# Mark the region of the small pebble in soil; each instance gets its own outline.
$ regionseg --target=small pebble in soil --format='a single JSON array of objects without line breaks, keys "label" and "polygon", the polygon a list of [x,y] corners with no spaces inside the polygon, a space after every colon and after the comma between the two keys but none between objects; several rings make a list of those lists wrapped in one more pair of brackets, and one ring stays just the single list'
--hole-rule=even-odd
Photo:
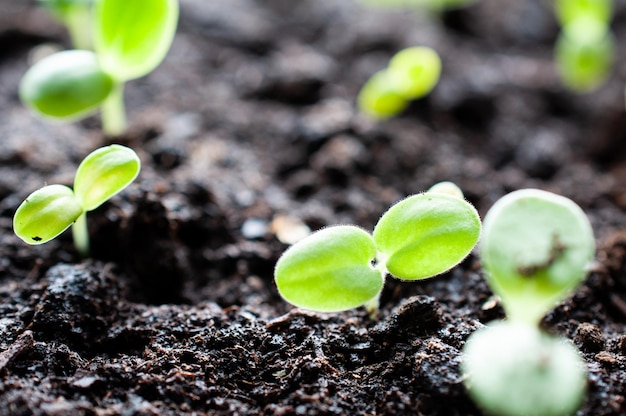
[{"label": "small pebble in soil", "polygon": [[585,352],[597,352],[601,350],[605,347],[605,342],[601,330],[595,325],[588,323],[580,323],[577,328],[574,339],[575,342],[580,349]]}]

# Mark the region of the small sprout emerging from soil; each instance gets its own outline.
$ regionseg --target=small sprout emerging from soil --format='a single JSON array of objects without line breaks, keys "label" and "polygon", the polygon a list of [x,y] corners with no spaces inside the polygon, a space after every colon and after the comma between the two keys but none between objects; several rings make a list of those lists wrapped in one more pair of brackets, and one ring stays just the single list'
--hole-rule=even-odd
[{"label": "small sprout emerging from soil", "polygon": [[479,216],[473,206],[461,198],[439,192],[427,192],[409,197],[391,207],[380,219],[374,229],[373,235],[355,226],[348,225],[332,226],[316,232],[290,247],[280,258],[275,268],[275,278],[278,289],[284,299],[296,306],[322,312],[333,312],[347,310],[364,304],[372,316],[378,311],[378,300],[387,272],[402,280],[415,280],[427,278],[446,272],[464,259],[477,243],[481,228]]},{"label": "small sprout emerging from soil", "polygon": [[560,0],[555,3],[556,13],[562,28],[555,49],[555,58],[558,71],[565,85],[574,91],[582,93],[592,91],[601,85],[608,76],[612,66],[615,46],[613,36],[609,28],[613,3],[609,0]]},{"label": "small sprout emerging from soil", "polygon": [[362,112],[375,119],[385,119],[398,114],[406,108],[408,101],[420,98],[428,94],[438,82],[441,71],[441,61],[438,54],[430,48],[424,47],[411,47],[398,52],[390,61],[388,67],[372,76],[363,87],[358,98],[358,106]]},{"label": "small sprout emerging from soil", "polygon": [[50,241],[72,225],[74,242],[78,252],[84,257],[89,256],[89,239],[86,221],[86,213],[95,209],[128,186],[137,176],[140,170],[140,160],[132,149],[119,145],[110,145],[96,150],[87,156],[78,167],[75,177],[73,190],[67,186],[58,184],[48,185],[30,194],[18,208],[14,216],[13,225],[15,234],[28,244],[37,245]]},{"label": "small sprout emerging from soil", "polygon": [[583,361],[575,347],[566,340],[543,334],[539,327],[539,321],[545,313],[574,290],[581,282],[594,255],[595,242],[591,226],[584,212],[572,201],[564,197],[540,190],[528,189],[511,193],[498,201],[485,217],[480,254],[490,288],[501,298],[508,320],[491,324],[471,335],[463,349],[465,356],[462,367],[467,388],[473,399],[489,414],[505,416],[564,416],[573,414],[583,400],[586,383],[586,373]]},{"label": "small sprout emerging from soil", "polygon": [[465,359],[462,364],[462,370],[466,376],[465,383],[472,398],[490,415],[509,416],[563,416],[575,414],[583,399],[586,386],[586,376],[585,365],[576,348],[566,340],[554,337],[544,333],[538,328],[526,324],[502,321],[490,325],[475,332],[469,339],[464,347]]},{"label": "small sprout emerging from soil", "polygon": [[164,58],[173,40],[177,25],[179,10],[178,0],[148,0],[140,2],[131,2],[123,0],[95,0],[93,14],[93,39],[95,53],[84,51],[69,51],[57,53],[37,63],[25,74],[20,86],[20,96],[25,104],[44,116],[66,119],[77,119],[87,116],[96,109],[101,107],[103,128],[106,133],[113,136],[123,133],[126,128],[126,118],[123,99],[123,88],[126,82],[146,75],[155,69]]},{"label": "small sprout emerging from soil", "polygon": [[94,0],[38,0],[45,8],[49,10],[52,15],[65,25],[68,30],[73,46],[77,49],[83,49],[88,50],[92,48],[91,25],[91,7]]},{"label": "small sprout emerging from soil", "polygon": [[482,262],[489,285],[500,298],[509,320],[526,322],[535,326],[545,314],[574,290],[583,280],[594,257],[595,243],[592,227],[583,211],[571,200],[549,192],[533,189],[515,191],[500,199],[486,215],[480,252]]}]

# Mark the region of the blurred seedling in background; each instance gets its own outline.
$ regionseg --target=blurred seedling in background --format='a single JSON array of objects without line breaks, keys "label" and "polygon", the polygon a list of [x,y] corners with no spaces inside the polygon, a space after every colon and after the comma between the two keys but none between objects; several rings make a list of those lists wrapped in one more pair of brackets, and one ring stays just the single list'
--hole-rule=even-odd
[{"label": "blurred seedling in background", "polygon": [[314,233],[288,248],[278,261],[275,270],[275,279],[279,292],[284,299],[295,306],[321,312],[337,312],[365,305],[371,316],[375,316],[379,306],[379,297],[388,273],[402,280],[409,281],[428,278],[446,272],[464,259],[477,243],[481,228],[479,216],[473,206],[457,195],[461,192],[456,188],[454,196],[446,191],[433,191],[411,196],[395,204],[380,219],[371,234],[353,225],[341,225],[328,227]]},{"label": "blurred seedling in background", "polygon": [[436,85],[439,79],[441,71],[441,61],[439,56],[433,49],[426,47],[410,47],[399,52],[390,59],[388,67],[374,74],[365,84],[360,91],[357,101],[359,109],[365,114],[374,119],[385,119],[397,115],[405,109],[409,101],[426,96]]},{"label": "blurred seedling in background", "polygon": [[75,176],[73,189],[61,184],[48,185],[30,194],[18,208],[14,216],[13,225],[15,234],[28,244],[37,245],[50,241],[71,226],[75,246],[80,255],[84,257],[89,256],[89,238],[86,217],[86,213],[95,209],[128,186],[138,176],[140,169],[140,160],[132,149],[119,145],[110,145],[96,150],[90,154],[80,163]]},{"label": "blurred seedling in background", "polygon": [[95,0],[93,7],[93,41],[94,51],[64,51],[44,58],[29,69],[20,83],[20,99],[31,109],[43,116],[58,119],[75,120],[86,117],[101,108],[103,129],[107,135],[115,136],[124,132],[127,126],[123,95],[123,90],[126,82],[149,74],[162,62],[173,40],[178,20],[179,9],[178,0],[146,0],[141,2],[120,0]]},{"label": "blurred seedling in background", "polygon": [[560,34],[555,47],[555,58],[558,71],[564,84],[573,91],[583,93],[592,91],[602,85],[610,73],[613,62],[615,46],[613,36],[610,29],[610,23],[612,12],[612,0],[556,0],[555,5],[555,12],[561,28]]},{"label": "blurred seedling in background", "polygon": [[487,414],[506,416],[557,416],[574,414],[584,398],[586,375],[584,363],[576,348],[566,340],[543,333],[539,327],[540,319],[581,284],[594,257],[595,243],[592,228],[585,214],[572,200],[545,191],[529,189],[514,192],[500,199],[487,214],[484,220],[480,256],[489,286],[500,299],[508,320],[490,324],[471,335],[464,348],[465,357],[462,366],[466,386],[471,396]]},{"label": "blurred seedling in background", "polygon": [[91,21],[91,8],[94,0],[38,0],[39,3],[48,10],[57,19],[66,26],[69,33],[72,44],[75,49],[83,49],[88,50],[92,48]]}]

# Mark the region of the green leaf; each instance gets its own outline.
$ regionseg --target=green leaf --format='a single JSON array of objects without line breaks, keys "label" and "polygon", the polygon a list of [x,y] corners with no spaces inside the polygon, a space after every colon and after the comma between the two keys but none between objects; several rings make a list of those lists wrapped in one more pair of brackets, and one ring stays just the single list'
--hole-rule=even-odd
[{"label": "green leaf", "polygon": [[165,57],[174,37],[178,20],[179,9],[178,0],[144,0],[140,1],[116,0],[96,0],[95,17],[94,47],[100,59],[103,69],[120,81],[124,82],[133,79],[146,75],[155,69]]},{"label": "green leaf", "polygon": [[290,247],[280,258],[275,268],[275,279],[280,294],[289,302],[299,307],[324,312],[335,312],[357,307],[374,298],[383,288],[383,274],[370,265],[377,253],[371,236],[361,229],[353,226],[335,226],[318,231]]},{"label": "green leaf", "polygon": [[469,203],[452,195],[434,192],[428,192],[406,198],[389,209],[380,219],[374,230],[373,236],[378,250],[386,260],[387,270],[396,277],[405,280],[413,280],[427,278],[445,272],[463,260],[477,243],[481,228],[479,215]]},{"label": "green leaf", "polygon": [[583,399],[586,385],[586,377],[585,364],[575,347],[563,339],[555,338],[541,332],[538,327],[505,321],[493,324],[472,334],[463,348],[464,358],[462,369],[465,384],[471,397],[489,414],[505,416],[525,416],[530,415],[553,416],[566,416],[575,414]]},{"label": "green leaf", "polygon": [[113,89],[114,83],[113,79],[101,70],[96,56],[93,52],[82,50],[71,50],[56,53],[45,58],[38,62],[27,71],[21,81],[19,91],[22,102],[32,109],[45,116],[57,118],[80,118],[96,110],[97,108]]},{"label": "green leaf", "polygon": [[74,183],[74,192],[85,211],[90,211],[96,208],[129,185],[138,176],[140,169],[140,160],[134,151],[127,147],[119,145],[111,145],[96,150],[87,156],[78,167]]},{"label": "green leaf", "polygon": [[398,52],[390,61],[388,68],[388,74],[390,82],[394,89],[407,100],[411,100],[423,97],[429,93],[436,85],[439,79],[441,71],[441,61],[439,56],[433,49],[425,47],[411,47]]},{"label": "green leaf", "polygon": [[571,200],[549,192],[533,189],[527,189],[511,193],[498,200],[485,217],[480,254],[488,282],[493,291],[501,297],[502,303],[509,319],[537,323],[543,315],[581,283],[594,256],[595,244],[592,228],[584,212]]},{"label": "green leaf", "polygon": [[372,118],[382,120],[396,115],[403,111],[407,105],[406,99],[394,89],[386,69],[375,74],[365,83],[360,92],[357,100],[360,111]]},{"label": "green leaf", "polygon": [[18,208],[14,216],[13,225],[15,234],[28,244],[37,245],[51,240],[70,227],[83,212],[81,207],[73,192],[69,187],[62,185],[50,185],[33,192]]}]

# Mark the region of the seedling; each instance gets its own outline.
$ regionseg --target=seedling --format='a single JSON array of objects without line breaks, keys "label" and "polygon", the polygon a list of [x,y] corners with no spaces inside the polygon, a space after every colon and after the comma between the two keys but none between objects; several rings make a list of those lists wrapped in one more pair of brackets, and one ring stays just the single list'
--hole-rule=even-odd
[{"label": "seedling", "polygon": [[584,212],[572,201],[556,194],[534,189],[515,191],[497,201],[484,219],[483,239],[480,248],[481,259],[489,285],[500,298],[509,320],[525,322],[536,326],[542,317],[559,302],[569,295],[582,281],[594,256],[595,244],[592,228]]},{"label": "seedling", "polygon": [[[155,69],[164,58],[172,42],[177,25],[179,9],[178,0],[147,0],[140,2],[130,2],[123,0],[94,0],[93,36],[95,55],[80,55],[61,52],[37,63],[25,74],[20,86],[20,97],[25,104],[42,115],[55,118],[76,119],[84,117],[100,106],[102,113],[103,130],[113,136],[121,134],[126,128],[126,119],[123,97],[123,89],[126,82],[146,75]],[[57,107],[66,109],[59,114]],[[90,84],[94,79],[98,81],[97,85]]]},{"label": "seedling", "polygon": [[465,358],[462,367],[467,388],[474,400],[490,414],[506,416],[563,416],[573,414],[582,401],[586,382],[584,363],[573,345],[565,340],[543,334],[539,328],[539,321],[545,313],[568,295],[580,284],[594,255],[595,242],[591,226],[584,212],[572,200],[544,191],[528,189],[511,193],[498,201],[485,216],[480,255],[490,287],[501,299],[508,321],[492,324],[472,334],[464,348]]},{"label": "seedling", "polygon": [[406,108],[408,101],[418,99],[428,94],[438,82],[441,71],[441,61],[438,54],[432,49],[425,47],[411,47],[398,52],[390,61],[388,67],[372,76],[363,87],[358,98],[358,106],[362,112],[375,119],[384,119],[398,114]]},{"label": "seedling", "polygon": [[72,43],[76,49],[91,49],[92,45],[91,36],[91,12],[92,0],[38,0],[45,8],[49,10],[51,14],[64,24],[68,30]]},{"label": "seedling", "polygon": [[346,310],[364,305],[372,316],[378,311],[378,299],[388,272],[400,279],[409,281],[427,278],[440,274],[452,268],[467,256],[478,241],[481,226],[479,217],[474,207],[461,198],[440,192],[427,192],[406,198],[393,206],[381,217],[374,229],[373,235],[355,226],[347,225],[332,226],[316,232],[290,247],[280,258],[275,268],[275,280],[279,291],[284,299],[296,306],[322,312],[333,312]]},{"label": "seedling", "polygon": [[572,90],[581,93],[592,91],[602,84],[608,76],[612,65],[614,53],[614,41],[610,29],[610,22],[612,10],[612,0],[558,0],[555,4],[555,11],[562,29],[555,47],[555,58],[558,71],[565,85]]},{"label": "seedling", "polygon": [[75,177],[73,190],[67,186],[58,184],[48,185],[30,194],[18,208],[14,216],[13,225],[15,234],[28,244],[37,245],[50,241],[71,226],[75,245],[78,252],[84,257],[89,256],[89,238],[86,220],[86,213],[95,209],[128,186],[137,176],[140,170],[140,160],[132,149],[119,145],[110,145],[96,150],[87,156],[78,167]]},{"label": "seedling", "polygon": [[575,346],[566,340],[543,333],[539,328],[522,323],[502,321],[490,325],[473,333],[463,348],[465,358],[462,365],[466,385],[471,396],[489,415],[508,416],[565,416],[575,414],[583,399],[586,386],[586,376],[585,365]]}]

